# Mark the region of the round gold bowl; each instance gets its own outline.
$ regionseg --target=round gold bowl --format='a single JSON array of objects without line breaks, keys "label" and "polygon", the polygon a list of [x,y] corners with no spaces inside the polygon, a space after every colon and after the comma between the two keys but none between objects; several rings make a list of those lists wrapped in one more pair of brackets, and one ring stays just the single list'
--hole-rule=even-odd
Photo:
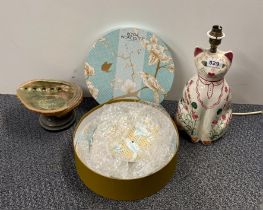
[{"label": "round gold bowl", "polygon": [[61,130],[67,128],[75,122],[75,115],[73,110],[81,103],[83,95],[82,89],[78,86],[72,83],[56,80],[32,80],[27,82],[20,85],[17,89],[17,96],[25,107],[31,111],[41,114],[39,120],[42,127],[48,130],[54,131]]},{"label": "round gold bowl", "polygon": [[176,135],[175,142],[176,148],[173,156],[167,164],[157,171],[150,174],[146,176],[133,179],[122,179],[110,177],[105,176],[95,171],[86,165],[81,159],[77,151],[77,138],[78,133],[82,131],[83,125],[84,120],[86,119],[96,111],[100,109],[103,105],[121,102],[129,102],[140,103],[140,100],[128,99],[118,99],[109,101],[94,108],[85,114],[78,123],[75,129],[73,139],[74,151],[75,163],[78,175],[84,184],[91,190],[97,194],[107,198],[118,200],[132,200],[141,199],[145,197],[149,196],[155,193],[161,189],[169,181],[172,176],[176,166],[176,158],[178,150],[179,144],[179,137],[177,129],[175,124],[171,118],[171,122],[173,123]]}]

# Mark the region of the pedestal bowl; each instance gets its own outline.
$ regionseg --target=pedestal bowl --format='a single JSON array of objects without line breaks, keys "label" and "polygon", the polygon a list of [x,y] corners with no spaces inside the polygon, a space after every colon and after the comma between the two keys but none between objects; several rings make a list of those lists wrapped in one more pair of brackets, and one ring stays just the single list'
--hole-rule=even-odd
[{"label": "pedestal bowl", "polygon": [[17,96],[25,107],[31,111],[36,112],[40,114],[39,121],[41,126],[47,130],[53,131],[57,131],[65,129],[71,126],[75,121],[75,115],[74,108],[78,106],[82,100],[83,94],[82,89],[77,85],[68,82],[56,80],[31,80],[19,86],[17,90]]}]

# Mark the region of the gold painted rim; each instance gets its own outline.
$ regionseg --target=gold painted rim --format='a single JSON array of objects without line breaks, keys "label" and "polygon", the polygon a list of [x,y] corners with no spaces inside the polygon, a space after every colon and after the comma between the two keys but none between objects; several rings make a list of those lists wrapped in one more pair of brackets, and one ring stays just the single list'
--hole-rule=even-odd
[{"label": "gold painted rim", "polygon": [[[83,90],[77,85],[76,84],[61,80],[57,80],[39,79],[33,79],[35,80],[30,80],[19,85],[17,89],[16,90],[16,95],[17,97],[20,101],[28,110],[38,113],[48,116],[62,116],[73,110],[75,108],[82,102],[83,96]],[[70,103],[65,107],[59,109],[53,110],[40,110],[26,104],[19,95],[18,92],[20,88],[28,84],[31,84],[35,82],[41,82],[54,83],[58,83],[65,84],[72,87],[76,90],[76,93],[74,97],[70,99]]]},{"label": "gold painted rim", "polygon": [[[146,176],[133,179],[121,179],[117,178],[107,177],[96,172],[83,163],[79,157],[76,151],[75,138],[76,132],[84,118],[94,111],[102,107],[103,105],[108,104],[120,102],[139,102],[143,103],[143,101],[136,99],[129,99],[113,99],[105,103],[99,105],[90,110],[83,115],[75,127],[73,137],[73,146],[76,168],[79,176],[86,186],[96,193],[104,197],[119,200],[134,200],[143,198],[151,195],[155,193],[161,189],[171,178],[176,166],[176,159],[179,147],[179,135],[178,130],[175,123],[170,115],[168,116],[172,122],[174,126],[178,138],[176,140],[176,149],[174,155],[169,162],[160,169]],[[144,188],[139,186],[145,186]],[[110,188],[112,189],[107,189],[107,187]],[[140,192],[136,191],[139,190]]]}]

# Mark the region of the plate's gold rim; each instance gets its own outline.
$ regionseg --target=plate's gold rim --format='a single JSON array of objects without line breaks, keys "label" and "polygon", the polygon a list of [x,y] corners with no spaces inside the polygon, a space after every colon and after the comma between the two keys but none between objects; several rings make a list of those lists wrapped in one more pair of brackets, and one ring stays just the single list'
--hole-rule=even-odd
[{"label": "plate's gold rim", "polygon": [[[75,108],[82,102],[83,96],[83,91],[79,86],[74,83],[66,82],[68,81],[59,80],[39,79],[32,79],[34,80],[30,80],[19,85],[17,89],[16,90],[16,95],[17,97],[26,108],[31,111],[42,114],[48,116],[61,116],[66,114]],[[76,91],[75,90],[76,94],[70,100],[67,106],[59,109],[53,110],[43,110],[37,109],[33,107],[26,104],[23,100],[18,93],[21,87],[25,86],[25,85],[34,83],[37,82],[56,83],[64,84],[73,87]]]},{"label": "plate's gold rim", "polygon": [[160,169],[146,176],[141,177],[132,179],[122,179],[104,176],[104,175],[98,173],[87,166],[82,161],[77,154],[76,150],[76,146],[74,143],[76,132],[79,126],[84,119],[86,117],[91,113],[100,108],[104,105],[106,104],[110,104],[120,102],[143,102],[142,100],[135,98],[137,99],[129,99],[124,98],[120,99],[112,99],[108,101],[93,108],[87,112],[81,117],[79,121],[76,125],[74,129],[73,138],[73,149],[75,154],[80,162],[84,165],[91,171],[96,174],[105,178],[110,179],[122,181],[126,181],[137,180],[145,178],[154,174],[166,167],[175,157],[176,156],[179,149],[179,133],[176,124],[170,115],[169,116],[170,119],[173,124],[177,134],[176,143],[177,146],[174,154],[170,161],[166,164]]}]

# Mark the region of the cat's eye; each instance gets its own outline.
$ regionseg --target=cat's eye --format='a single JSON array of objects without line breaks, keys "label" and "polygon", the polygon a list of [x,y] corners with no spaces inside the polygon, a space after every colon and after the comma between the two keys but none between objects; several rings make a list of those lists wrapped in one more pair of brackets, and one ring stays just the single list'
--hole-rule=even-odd
[{"label": "cat's eye", "polygon": [[223,68],[227,65],[224,64],[222,64],[222,68]]},{"label": "cat's eye", "polygon": [[205,66],[207,66],[207,61],[201,61],[201,63]]}]

